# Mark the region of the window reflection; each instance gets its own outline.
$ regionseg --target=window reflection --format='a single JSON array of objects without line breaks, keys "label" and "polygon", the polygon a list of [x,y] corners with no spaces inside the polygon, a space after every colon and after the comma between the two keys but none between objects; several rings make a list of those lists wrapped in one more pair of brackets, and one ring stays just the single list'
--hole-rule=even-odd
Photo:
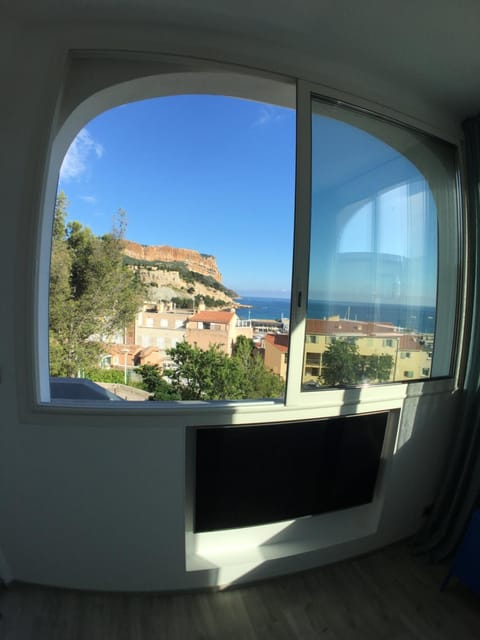
[{"label": "window reflection", "polygon": [[[381,139],[382,129],[391,125],[379,124],[379,137],[341,120],[324,115],[324,105],[314,101],[312,120],[312,193],[310,263],[303,376],[303,389],[312,389],[324,386],[348,386],[425,378],[430,372],[430,358],[434,346],[437,282],[437,211],[434,199],[426,179],[411,160]],[[416,145],[423,146],[422,137],[417,135]],[[404,365],[406,356],[409,360],[408,371]],[[356,116],[361,125],[363,116]]]}]

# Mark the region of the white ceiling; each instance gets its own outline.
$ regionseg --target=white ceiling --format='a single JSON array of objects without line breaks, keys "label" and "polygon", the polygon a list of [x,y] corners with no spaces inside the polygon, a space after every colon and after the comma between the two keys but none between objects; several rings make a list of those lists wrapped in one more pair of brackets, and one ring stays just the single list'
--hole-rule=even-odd
[{"label": "white ceiling", "polygon": [[480,0],[203,0],[37,0],[16,0],[0,11],[15,18],[53,22],[90,21],[116,23],[136,23],[204,30],[261,41],[337,64],[347,65],[380,79],[388,79],[430,101],[434,101],[457,116],[464,117],[480,111]]}]

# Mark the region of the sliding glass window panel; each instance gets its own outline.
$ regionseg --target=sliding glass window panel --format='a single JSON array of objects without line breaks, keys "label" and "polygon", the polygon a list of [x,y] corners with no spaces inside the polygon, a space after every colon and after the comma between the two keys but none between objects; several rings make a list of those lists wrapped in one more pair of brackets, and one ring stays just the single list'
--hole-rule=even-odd
[{"label": "sliding glass window panel", "polygon": [[[290,106],[219,94],[188,94],[179,83],[179,94],[129,102],[101,113],[75,136],[60,169],[52,242],[49,296],[49,370],[58,400],[76,400],[75,388],[61,381],[68,376],[125,385],[121,396],[133,400],[150,397],[159,402],[260,400],[283,401],[287,376],[291,278],[294,220],[295,148],[295,86],[280,84]],[[142,385],[143,397],[127,388]],[[121,210],[111,219],[118,202],[129,211]],[[256,98],[262,85],[255,83]]]},{"label": "sliding glass window panel", "polygon": [[[442,261],[448,264],[449,305],[456,308],[457,263],[446,255],[453,252],[444,237],[448,229],[438,223],[449,218],[457,219],[455,189],[455,156],[454,147],[412,130],[360,112],[314,99],[312,103],[312,166],[310,240],[310,254],[302,381],[302,390],[417,380],[449,375],[455,314],[450,312],[439,318],[440,290],[439,274]],[[435,372],[431,362],[442,351],[438,358],[440,365]],[[437,344],[438,330],[448,341]]]}]

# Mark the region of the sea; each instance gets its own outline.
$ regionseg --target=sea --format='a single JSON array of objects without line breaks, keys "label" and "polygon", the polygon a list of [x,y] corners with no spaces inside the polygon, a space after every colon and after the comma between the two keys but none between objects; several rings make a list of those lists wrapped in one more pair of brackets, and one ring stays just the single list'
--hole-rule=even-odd
[{"label": "sea", "polygon": [[[336,315],[343,319],[383,322],[391,323],[395,326],[422,334],[435,333],[435,307],[392,304],[348,302],[338,302],[315,300],[311,300],[308,305],[307,314],[308,318],[326,318]],[[237,315],[242,319],[281,319],[290,317],[290,299],[283,298],[251,297],[246,296],[238,299],[238,303],[246,306],[237,308]]]}]

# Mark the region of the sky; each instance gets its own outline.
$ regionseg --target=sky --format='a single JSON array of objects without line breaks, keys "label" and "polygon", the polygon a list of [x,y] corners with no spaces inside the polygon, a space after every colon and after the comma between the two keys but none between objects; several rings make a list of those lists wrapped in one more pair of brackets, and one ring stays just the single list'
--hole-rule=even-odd
[{"label": "sky", "polygon": [[[105,112],[88,123],[72,143],[60,170],[59,187],[69,197],[69,220],[78,220],[98,235],[110,232],[115,214],[120,208],[127,212],[127,239],[143,244],[166,245],[194,250],[215,256],[225,285],[242,296],[289,297],[291,284],[295,180],[295,112],[291,109],[235,98],[207,95],[180,95],[133,102]],[[436,297],[436,207],[425,179],[408,159],[380,139],[359,127],[314,111],[312,122],[312,232],[309,292],[311,299],[433,305]]]},{"label": "sky", "polygon": [[121,208],[127,212],[127,239],[143,244],[171,246],[192,249],[215,256],[225,285],[244,295],[267,295],[273,297],[288,297],[290,293],[293,237],[295,148],[295,112],[290,109],[225,96],[183,95],[135,102],[109,110],[88,123],[78,134],[65,157],[60,174],[59,187],[69,197],[68,220],[77,220],[90,227],[96,235],[111,231],[113,215]]}]

